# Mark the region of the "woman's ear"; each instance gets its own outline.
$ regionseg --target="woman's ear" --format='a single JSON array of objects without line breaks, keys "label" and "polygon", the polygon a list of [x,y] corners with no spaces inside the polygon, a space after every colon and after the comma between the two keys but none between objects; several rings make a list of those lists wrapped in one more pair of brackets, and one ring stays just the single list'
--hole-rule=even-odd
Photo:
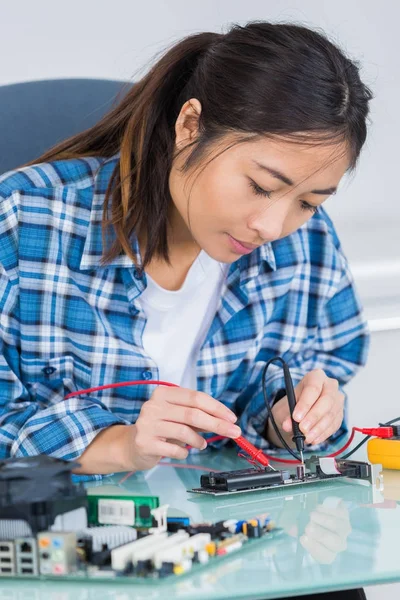
[{"label": "woman's ear", "polygon": [[183,104],[175,125],[176,141],[177,150],[181,150],[187,145],[193,142],[198,137],[199,131],[199,120],[202,108],[199,99],[193,98]]}]

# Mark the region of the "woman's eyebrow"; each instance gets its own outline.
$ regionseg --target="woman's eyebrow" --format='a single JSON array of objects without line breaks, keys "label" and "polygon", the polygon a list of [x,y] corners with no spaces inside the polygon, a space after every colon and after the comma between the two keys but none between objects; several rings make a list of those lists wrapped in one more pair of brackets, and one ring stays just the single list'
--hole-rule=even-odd
[{"label": "woman's eyebrow", "polygon": [[[279,171],[271,168],[255,160],[252,161],[260,168],[267,171],[273,177],[280,180],[284,183],[289,186],[295,186],[294,182],[288,177]],[[334,186],[323,190],[312,190],[310,193],[322,195],[330,195],[334,194],[338,189]]]}]

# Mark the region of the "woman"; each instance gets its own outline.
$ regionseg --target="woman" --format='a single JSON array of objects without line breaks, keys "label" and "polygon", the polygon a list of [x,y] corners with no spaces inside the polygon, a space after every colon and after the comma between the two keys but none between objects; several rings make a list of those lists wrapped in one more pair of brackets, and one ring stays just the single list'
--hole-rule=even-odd
[{"label": "woman", "polygon": [[[0,458],[44,453],[81,462],[80,473],[95,474],[152,468],[162,456],[184,459],[188,454],[185,444],[201,450],[208,445],[202,433],[215,433],[232,438],[242,434],[262,449],[281,444],[266,418],[260,374],[267,359],[279,353],[288,362],[296,387],[296,418],[309,444],[321,449],[344,434],[342,387],[366,361],[368,334],[345,258],[333,225],[321,205],[336,190],[343,175],[354,168],[365,140],[370,90],[361,82],[357,67],[323,36],[299,25],[258,22],[232,27],[226,34],[206,33],[191,36],[174,45],[99,124],[50,150],[32,165],[6,174],[0,179],[0,301],[1,337]],[[265,385],[281,433],[291,440],[291,426],[280,368],[271,366]],[[144,379],[169,381],[182,386],[178,389],[161,386],[118,387],[63,400],[69,392],[110,383]]]}]

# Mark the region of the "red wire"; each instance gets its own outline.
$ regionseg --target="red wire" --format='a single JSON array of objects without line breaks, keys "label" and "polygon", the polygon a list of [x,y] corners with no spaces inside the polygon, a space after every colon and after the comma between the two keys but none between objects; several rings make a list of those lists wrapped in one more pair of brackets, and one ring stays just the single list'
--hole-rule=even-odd
[{"label": "red wire", "polygon": [[134,380],[136,381],[123,382],[111,384],[95,387],[85,389],[70,393],[63,399],[68,399],[72,397],[89,393],[100,391],[105,389],[116,388],[134,385],[163,385],[171,387],[180,387],[175,384],[167,382],[162,381]]},{"label": "red wire", "polygon": [[[280,458],[264,453],[262,450],[257,448],[242,436],[232,440],[250,455],[252,459],[258,462],[264,466],[268,466],[270,460],[280,463],[291,464],[299,464],[301,461]],[[168,382],[156,380],[135,380],[131,381],[109,384],[72,392],[65,396],[65,400],[77,396],[107,389],[116,388],[134,385],[162,385],[170,387],[179,387],[178,385]],[[340,454],[349,447],[353,440],[355,431],[359,429],[353,427],[349,439],[344,446],[334,453],[327,456],[334,457]],[[209,443],[227,438],[224,436],[217,435],[205,440]]]},{"label": "red wire", "polygon": [[[136,381],[122,382],[89,388],[68,394],[65,398],[66,399],[76,396],[99,391],[106,389],[115,388],[133,385],[163,385],[171,387],[179,387],[178,385],[171,383],[157,380],[153,381],[143,380],[134,380]],[[239,437],[233,440],[252,457],[252,458],[264,466],[268,466],[269,462],[267,458],[264,454],[261,449],[258,449],[241,435]],[[223,436],[218,436],[216,437],[220,438]]]}]

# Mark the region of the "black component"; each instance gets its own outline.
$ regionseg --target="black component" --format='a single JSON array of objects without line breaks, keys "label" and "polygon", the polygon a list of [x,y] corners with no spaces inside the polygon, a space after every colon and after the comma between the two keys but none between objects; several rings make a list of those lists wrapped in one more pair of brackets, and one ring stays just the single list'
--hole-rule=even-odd
[{"label": "black component", "polygon": [[168,517],[167,520],[167,531],[173,533],[177,532],[179,530],[183,530],[187,531],[190,526],[190,519],[186,517]]},{"label": "black component", "polygon": [[250,538],[258,537],[255,532],[255,528],[251,523],[247,523],[247,537]]},{"label": "black component", "polygon": [[110,566],[111,564],[111,550],[107,548],[97,552],[94,552],[91,557],[90,563],[93,565],[101,567],[104,566]]},{"label": "black component", "polygon": [[159,571],[159,577],[165,577],[170,575],[173,574],[174,564],[175,563],[169,562],[163,562]]},{"label": "black component", "polygon": [[319,457],[314,455],[305,461],[307,466],[312,473],[316,474],[319,479],[331,479],[344,476],[356,479],[362,479],[370,481],[371,475],[371,465],[362,461],[357,461],[345,459],[336,459],[336,464],[339,474],[325,474],[321,469],[319,465]]},{"label": "black component", "polygon": [[296,466],[296,475],[298,480],[304,481],[305,479],[305,465],[303,464],[299,464],[301,465]]},{"label": "black component", "polygon": [[19,548],[20,553],[32,553],[32,546],[31,544],[27,542],[23,542],[20,546],[20,550]]},{"label": "black component", "polygon": [[134,571],[134,567],[132,561],[128,561],[125,567],[122,572],[122,575],[126,575],[125,576],[129,575],[133,575]]},{"label": "black component", "polygon": [[139,576],[145,576],[149,574],[153,569],[153,565],[151,559],[148,559],[144,560],[138,560],[135,570],[136,574]]},{"label": "black component", "polygon": [[142,520],[150,518],[151,514],[151,510],[149,505],[140,505],[139,508],[139,516]]},{"label": "black component", "polygon": [[370,480],[371,474],[371,467],[368,463],[359,461],[347,460],[342,460],[338,459],[336,462],[338,470],[345,476],[350,478],[363,479]]},{"label": "black component", "polygon": [[83,551],[85,559],[85,561],[90,563],[92,559],[93,551],[93,541],[92,537],[88,536],[83,536],[77,539],[77,548],[81,548]]},{"label": "black component", "polygon": [[211,537],[218,537],[225,532],[229,531],[227,527],[224,525],[224,521],[220,521],[215,523],[205,523],[195,524],[191,526],[187,529],[190,535],[194,535],[200,533],[210,533]]},{"label": "black component", "polygon": [[71,472],[80,463],[67,461],[43,455],[37,456],[0,460],[0,519],[15,520],[23,519],[30,527],[34,536],[40,531],[46,531],[52,526],[57,516],[81,507],[87,508],[86,492],[82,483],[76,484],[72,481]]},{"label": "black component", "polygon": [[400,437],[400,426],[392,425],[393,431],[393,437],[396,438]]},{"label": "black component", "polygon": [[249,489],[283,483],[282,473],[279,471],[275,471],[267,467],[267,468],[258,470],[253,468],[223,472],[205,474],[201,475],[200,484],[205,490],[216,491],[229,491]]}]

